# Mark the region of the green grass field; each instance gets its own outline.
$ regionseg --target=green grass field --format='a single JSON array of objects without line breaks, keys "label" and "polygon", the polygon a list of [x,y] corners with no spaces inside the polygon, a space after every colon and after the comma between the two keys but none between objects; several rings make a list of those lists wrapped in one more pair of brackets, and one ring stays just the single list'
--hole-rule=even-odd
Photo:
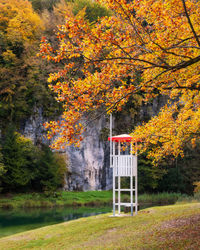
[{"label": "green grass field", "polygon": [[[100,206],[108,204],[112,204],[112,191],[98,191],[76,192],[71,192],[63,191],[54,196],[48,197],[41,193],[19,194],[10,194],[6,196],[0,196],[0,208],[17,208],[24,207],[22,208],[43,207],[66,206]],[[177,193],[161,193],[159,194],[145,194],[139,195],[138,201],[140,205],[150,204],[155,205],[162,205],[173,204],[179,199],[184,196]],[[130,199],[128,194],[122,194],[122,201],[129,201]]]},{"label": "green grass field", "polygon": [[167,206],[150,208],[139,211],[138,215],[133,217],[128,216],[122,217],[110,217],[111,214],[107,214],[83,218],[77,220],[46,227],[14,235],[0,239],[0,249],[4,250],[5,249],[177,249],[199,249],[200,243],[200,203],[190,203]]}]

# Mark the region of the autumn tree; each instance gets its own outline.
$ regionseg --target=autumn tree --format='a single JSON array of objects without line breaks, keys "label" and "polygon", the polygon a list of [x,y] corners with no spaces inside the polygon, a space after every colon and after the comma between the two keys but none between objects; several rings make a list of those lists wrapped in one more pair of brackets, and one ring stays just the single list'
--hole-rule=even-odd
[{"label": "autumn tree", "polygon": [[[12,120],[13,114],[16,109],[22,114],[24,110],[26,110],[27,105],[23,94],[27,88],[26,84],[27,80],[26,76],[27,70],[27,65],[24,64],[25,57],[32,57],[32,50],[37,40],[39,40],[42,28],[43,28],[42,22],[40,18],[33,10],[30,2],[23,0],[7,0],[9,1],[0,0],[0,52],[0,77],[1,81],[0,86],[0,94],[1,98],[0,113],[1,120],[3,120],[3,116],[5,116],[7,120]],[[20,109],[16,108],[20,105]],[[19,100],[20,101],[22,105],[19,104]],[[28,52],[29,49],[31,53]]]},{"label": "autumn tree", "polygon": [[75,16],[69,11],[66,15],[66,23],[60,26],[57,34],[58,44],[56,48],[52,47],[47,38],[43,38],[41,45],[41,53],[42,57],[54,62],[62,62],[63,66],[62,70],[51,74],[48,79],[50,88],[57,94],[57,101],[63,104],[64,110],[61,121],[53,121],[46,124],[49,139],[57,135],[52,148],[58,148],[73,143],[78,143],[81,138],[81,134],[87,124],[83,119],[90,120],[89,111],[104,110],[108,113],[114,110],[120,110],[130,97],[139,94],[143,96],[143,100],[147,102],[158,95],[168,95],[169,101],[158,116],[152,118],[148,123],[138,127],[134,131],[133,136],[141,141],[140,148],[141,152],[148,150],[148,156],[154,158],[156,162],[164,156],[172,155],[176,157],[183,154],[183,148],[186,143],[190,143],[194,145],[200,134],[200,79],[199,75],[200,65],[200,2],[195,0],[135,0],[131,1],[121,0],[101,0],[102,4],[112,11],[112,16],[99,18],[97,22],[90,23],[85,17],[84,9]]},{"label": "autumn tree", "polygon": [[38,12],[41,12],[45,10],[52,11],[54,6],[59,2],[61,1],[57,0],[28,0],[31,2],[34,9],[35,10]]},{"label": "autumn tree", "polygon": [[[3,134],[9,123],[14,123],[18,128],[22,128],[25,120],[33,114],[33,110],[37,111],[37,108],[41,108],[44,117],[53,116],[59,112],[60,106],[55,100],[51,91],[49,90],[47,82],[48,73],[58,68],[56,64],[55,68],[52,64],[46,63],[36,56],[41,38],[41,34],[48,34],[49,37],[53,35],[57,24],[61,22],[61,19],[57,18],[58,14],[53,11],[51,13],[47,10],[42,13],[38,14],[34,11],[30,2],[25,0],[7,0],[9,1],[0,0],[0,128]],[[47,18],[49,23],[53,22],[53,25],[47,25]]]}]

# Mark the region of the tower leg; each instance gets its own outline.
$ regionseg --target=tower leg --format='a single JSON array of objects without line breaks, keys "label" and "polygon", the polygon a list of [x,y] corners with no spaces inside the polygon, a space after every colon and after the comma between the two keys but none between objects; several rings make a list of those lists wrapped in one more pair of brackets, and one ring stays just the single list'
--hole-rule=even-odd
[{"label": "tower leg", "polygon": [[135,215],[137,215],[138,209],[138,186],[137,171],[137,156],[136,159],[136,167],[135,182]]},{"label": "tower leg", "polygon": [[113,216],[115,216],[115,169],[113,166]]},{"label": "tower leg", "polygon": [[133,216],[133,177],[131,172],[130,181],[130,189],[131,203],[131,216]]},{"label": "tower leg", "polygon": [[118,214],[120,215],[121,210],[120,203],[121,202],[120,199],[120,194],[121,196],[120,189],[121,189],[120,184],[120,176],[118,176]]}]

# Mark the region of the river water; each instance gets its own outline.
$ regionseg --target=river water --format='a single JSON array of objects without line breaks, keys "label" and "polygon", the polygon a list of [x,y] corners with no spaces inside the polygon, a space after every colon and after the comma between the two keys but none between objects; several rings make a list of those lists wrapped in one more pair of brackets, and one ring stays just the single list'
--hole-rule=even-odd
[{"label": "river water", "polygon": [[[63,222],[76,219],[83,217],[87,217],[104,213],[112,212],[112,205],[108,206],[100,207],[66,207],[44,208],[30,208],[22,209],[24,208],[16,209],[0,209],[0,238],[25,231],[34,229]],[[146,208],[157,204],[148,204],[140,206],[140,210]],[[122,210],[123,212],[123,207]]]},{"label": "river water", "polygon": [[112,211],[112,206],[108,207],[101,207],[97,208],[93,207],[88,207],[70,208],[72,207],[52,208],[18,209],[12,209],[10,210],[6,209],[0,210],[0,237],[4,237],[13,234],[29,230],[34,229],[45,226],[59,223],[79,218],[84,217],[110,212]]}]

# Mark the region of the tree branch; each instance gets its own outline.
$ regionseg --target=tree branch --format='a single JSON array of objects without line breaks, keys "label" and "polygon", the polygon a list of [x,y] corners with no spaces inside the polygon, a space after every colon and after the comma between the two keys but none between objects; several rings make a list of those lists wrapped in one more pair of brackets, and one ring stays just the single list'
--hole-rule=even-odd
[{"label": "tree branch", "polygon": [[[179,46],[177,46],[185,42],[194,38],[195,37],[189,37],[187,38],[182,40],[168,48],[166,48],[164,49],[169,50],[175,48],[179,48]],[[200,35],[197,35],[197,38],[200,37]]]},{"label": "tree branch", "polygon": [[95,60],[89,59],[91,62],[100,62],[107,61],[122,60],[137,61],[149,64],[155,67],[157,67],[165,69],[171,69],[171,67],[166,65],[161,65],[145,60],[137,58],[131,57],[130,58],[124,57],[110,57],[112,58],[98,59]]},{"label": "tree branch", "polygon": [[192,60],[184,61],[176,65],[171,67],[171,70],[174,71],[185,68],[200,61],[200,56],[197,56],[197,57],[190,59]]},{"label": "tree branch", "polygon": [[182,0],[183,5],[186,16],[188,20],[188,22],[192,31],[192,33],[193,33],[196,40],[200,48],[200,42],[196,33],[190,19],[189,15],[187,11],[187,6],[186,8],[185,0]]}]

